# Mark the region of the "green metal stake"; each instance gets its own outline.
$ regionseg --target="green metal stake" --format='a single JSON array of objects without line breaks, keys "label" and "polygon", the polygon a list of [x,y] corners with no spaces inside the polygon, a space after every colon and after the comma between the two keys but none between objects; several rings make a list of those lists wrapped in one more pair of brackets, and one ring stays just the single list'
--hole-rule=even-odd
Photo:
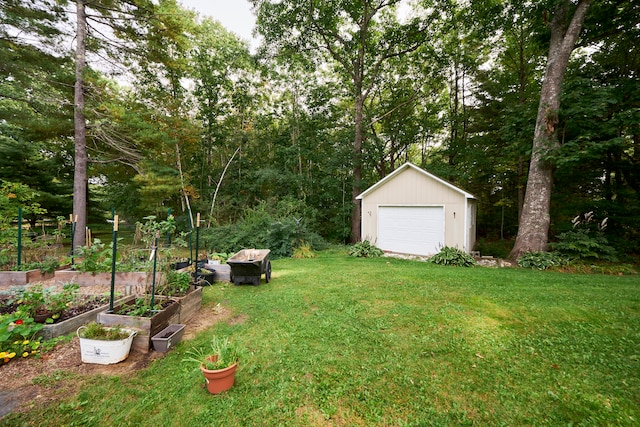
[{"label": "green metal stake", "polygon": [[154,308],[156,280],[157,259],[159,232],[156,232],[155,241],[155,246],[153,250],[153,271],[152,284],[151,305],[151,309],[153,312]]},{"label": "green metal stake", "polygon": [[190,220],[189,223],[189,242],[190,258],[189,257],[190,264],[193,260],[193,223],[192,225]]},{"label": "green metal stake", "polygon": [[197,271],[198,265],[198,261],[199,241],[200,217],[200,213],[197,213],[197,218],[195,226],[196,226],[196,242],[195,251],[196,269]]},{"label": "green metal stake", "polygon": [[[171,232],[167,232],[167,247],[170,247],[171,245]],[[167,217],[168,221],[171,217],[171,208],[168,208]]]},{"label": "green metal stake", "polygon": [[73,214],[70,214],[70,224],[71,232],[70,230],[71,244],[71,249],[70,253],[71,261],[71,267],[73,270],[74,262],[74,251],[75,253],[74,245],[74,239],[76,227],[76,222],[74,222]]},{"label": "green metal stake", "polygon": [[115,284],[116,263],[117,247],[118,218],[118,215],[114,214],[113,219],[112,247],[111,285],[110,298],[109,313],[113,313],[114,306]]},{"label": "green metal stake", "polygon": [[21,267],[22,257],[22,207],[18,207],[18,233],[17,240],[18,238],[17,248],[18,252],[17,259],[17,267],[18,271],[19,271]]}]

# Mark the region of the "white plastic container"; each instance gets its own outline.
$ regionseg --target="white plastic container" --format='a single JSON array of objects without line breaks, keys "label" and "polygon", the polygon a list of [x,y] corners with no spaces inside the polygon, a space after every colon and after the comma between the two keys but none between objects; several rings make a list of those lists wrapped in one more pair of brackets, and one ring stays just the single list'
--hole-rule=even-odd
[{"label": "white plastic container", "polygon": [[122,331],[129,332],[129,336],[121,340],[113,340],[109,341],[84,338],[80,337],[79,331],[86,326],[81,326],[77,331],[77,335],[80,341],[81,359],[83,363],[104,364],[114,364],[123,361],[128,357],[133,339],[137,331],[126,329],[121,329]]}]

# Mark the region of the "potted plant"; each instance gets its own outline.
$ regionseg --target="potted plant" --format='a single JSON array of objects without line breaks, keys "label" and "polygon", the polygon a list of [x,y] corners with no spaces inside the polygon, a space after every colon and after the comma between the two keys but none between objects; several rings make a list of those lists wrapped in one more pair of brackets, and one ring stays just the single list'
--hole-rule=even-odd
[{"label": "potted plant", "polygon": [[186,353],[190,356],[183,361],[197,364],[205,378],[208,391],[213,394],[218,394],[231,388],[235,381],[235,374],[238,364],[240,352],[238,347],[231,341],[227,337],[221,338],[214,336],[211,341],[209,347],[196,349]]},{"label": "potted plant", "polygon": [[78,328],[76,332],[80,341],[81,359],[83,363],[106,364],[114,364],[124,360],[128,357],[133,339],[137,332],[129,329],[124,329],[118,326],[110,327],[106,327],[100,323],[92,322]]}]

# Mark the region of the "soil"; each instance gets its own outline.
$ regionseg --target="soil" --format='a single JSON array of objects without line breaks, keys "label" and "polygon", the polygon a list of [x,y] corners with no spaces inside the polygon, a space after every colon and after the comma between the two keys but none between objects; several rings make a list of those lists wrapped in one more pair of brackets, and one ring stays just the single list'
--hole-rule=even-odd
[{"label": "soil", "polygon": [[[57,346],[51,351],[38,357],[14,360],[0,367],[0,375],[2,379],[2,387],[0,391],[0,419],[9,413],[27,411],[33,407],[55,402],[60,396],[69,397],[75,395],[83,381],[63,379],[78,375],[87,377],[96,375],[125,376],[145,368],[154,360],[162,358],[166,354],[152,351],[146,354],[132,351],[127,359],[119,363],[111,365],[86,364],[81,362],[79,340],[75,336],[71,341]],[[192,339],[197,333],[218,322],[223,321],[233,323],[243,322],[245,319],[232,317],[230,311],[219,305],[212,307],[204,307],[187,323],[182,341]],[[33,381],[37,378],[61,378],[52,386],[48,386],[40,381]]]}]

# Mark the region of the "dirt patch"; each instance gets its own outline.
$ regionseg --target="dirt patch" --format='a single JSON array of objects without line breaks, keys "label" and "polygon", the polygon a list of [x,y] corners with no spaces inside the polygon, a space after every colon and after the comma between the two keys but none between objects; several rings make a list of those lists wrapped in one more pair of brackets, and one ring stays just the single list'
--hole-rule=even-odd
[{"label": "dirt patch", "polygon": [[[0,374],[2,378],[2,388],[0,392],[0,419],[9,413],[25,411],[34,405],[41,405],[58,400],[60,396],[68,397],[77,394],[79,385],[84,381],[64,380],[64,378],[79,375],[88,377],[95,375],[124,376],[145,368],[154,360],[164,357],[163,353],[152,351],[148,353],[131,352],[127,359],[119,363],[111,365],[86,364],[81,362],[79,340],[75,336],[70,342],[58,345],[54,350],[38,358],[18,359],[0,367]],[[182,340],[192,339],[199,332],[218,322],[237,322],[242,316],[232,317],[231,312],[218,304],[214,307],[204,307],[188,322]],[[55,381],[55,387],[48,386],[40,381],[33,382],[35,378],[43,379],[48,377]]]}]

